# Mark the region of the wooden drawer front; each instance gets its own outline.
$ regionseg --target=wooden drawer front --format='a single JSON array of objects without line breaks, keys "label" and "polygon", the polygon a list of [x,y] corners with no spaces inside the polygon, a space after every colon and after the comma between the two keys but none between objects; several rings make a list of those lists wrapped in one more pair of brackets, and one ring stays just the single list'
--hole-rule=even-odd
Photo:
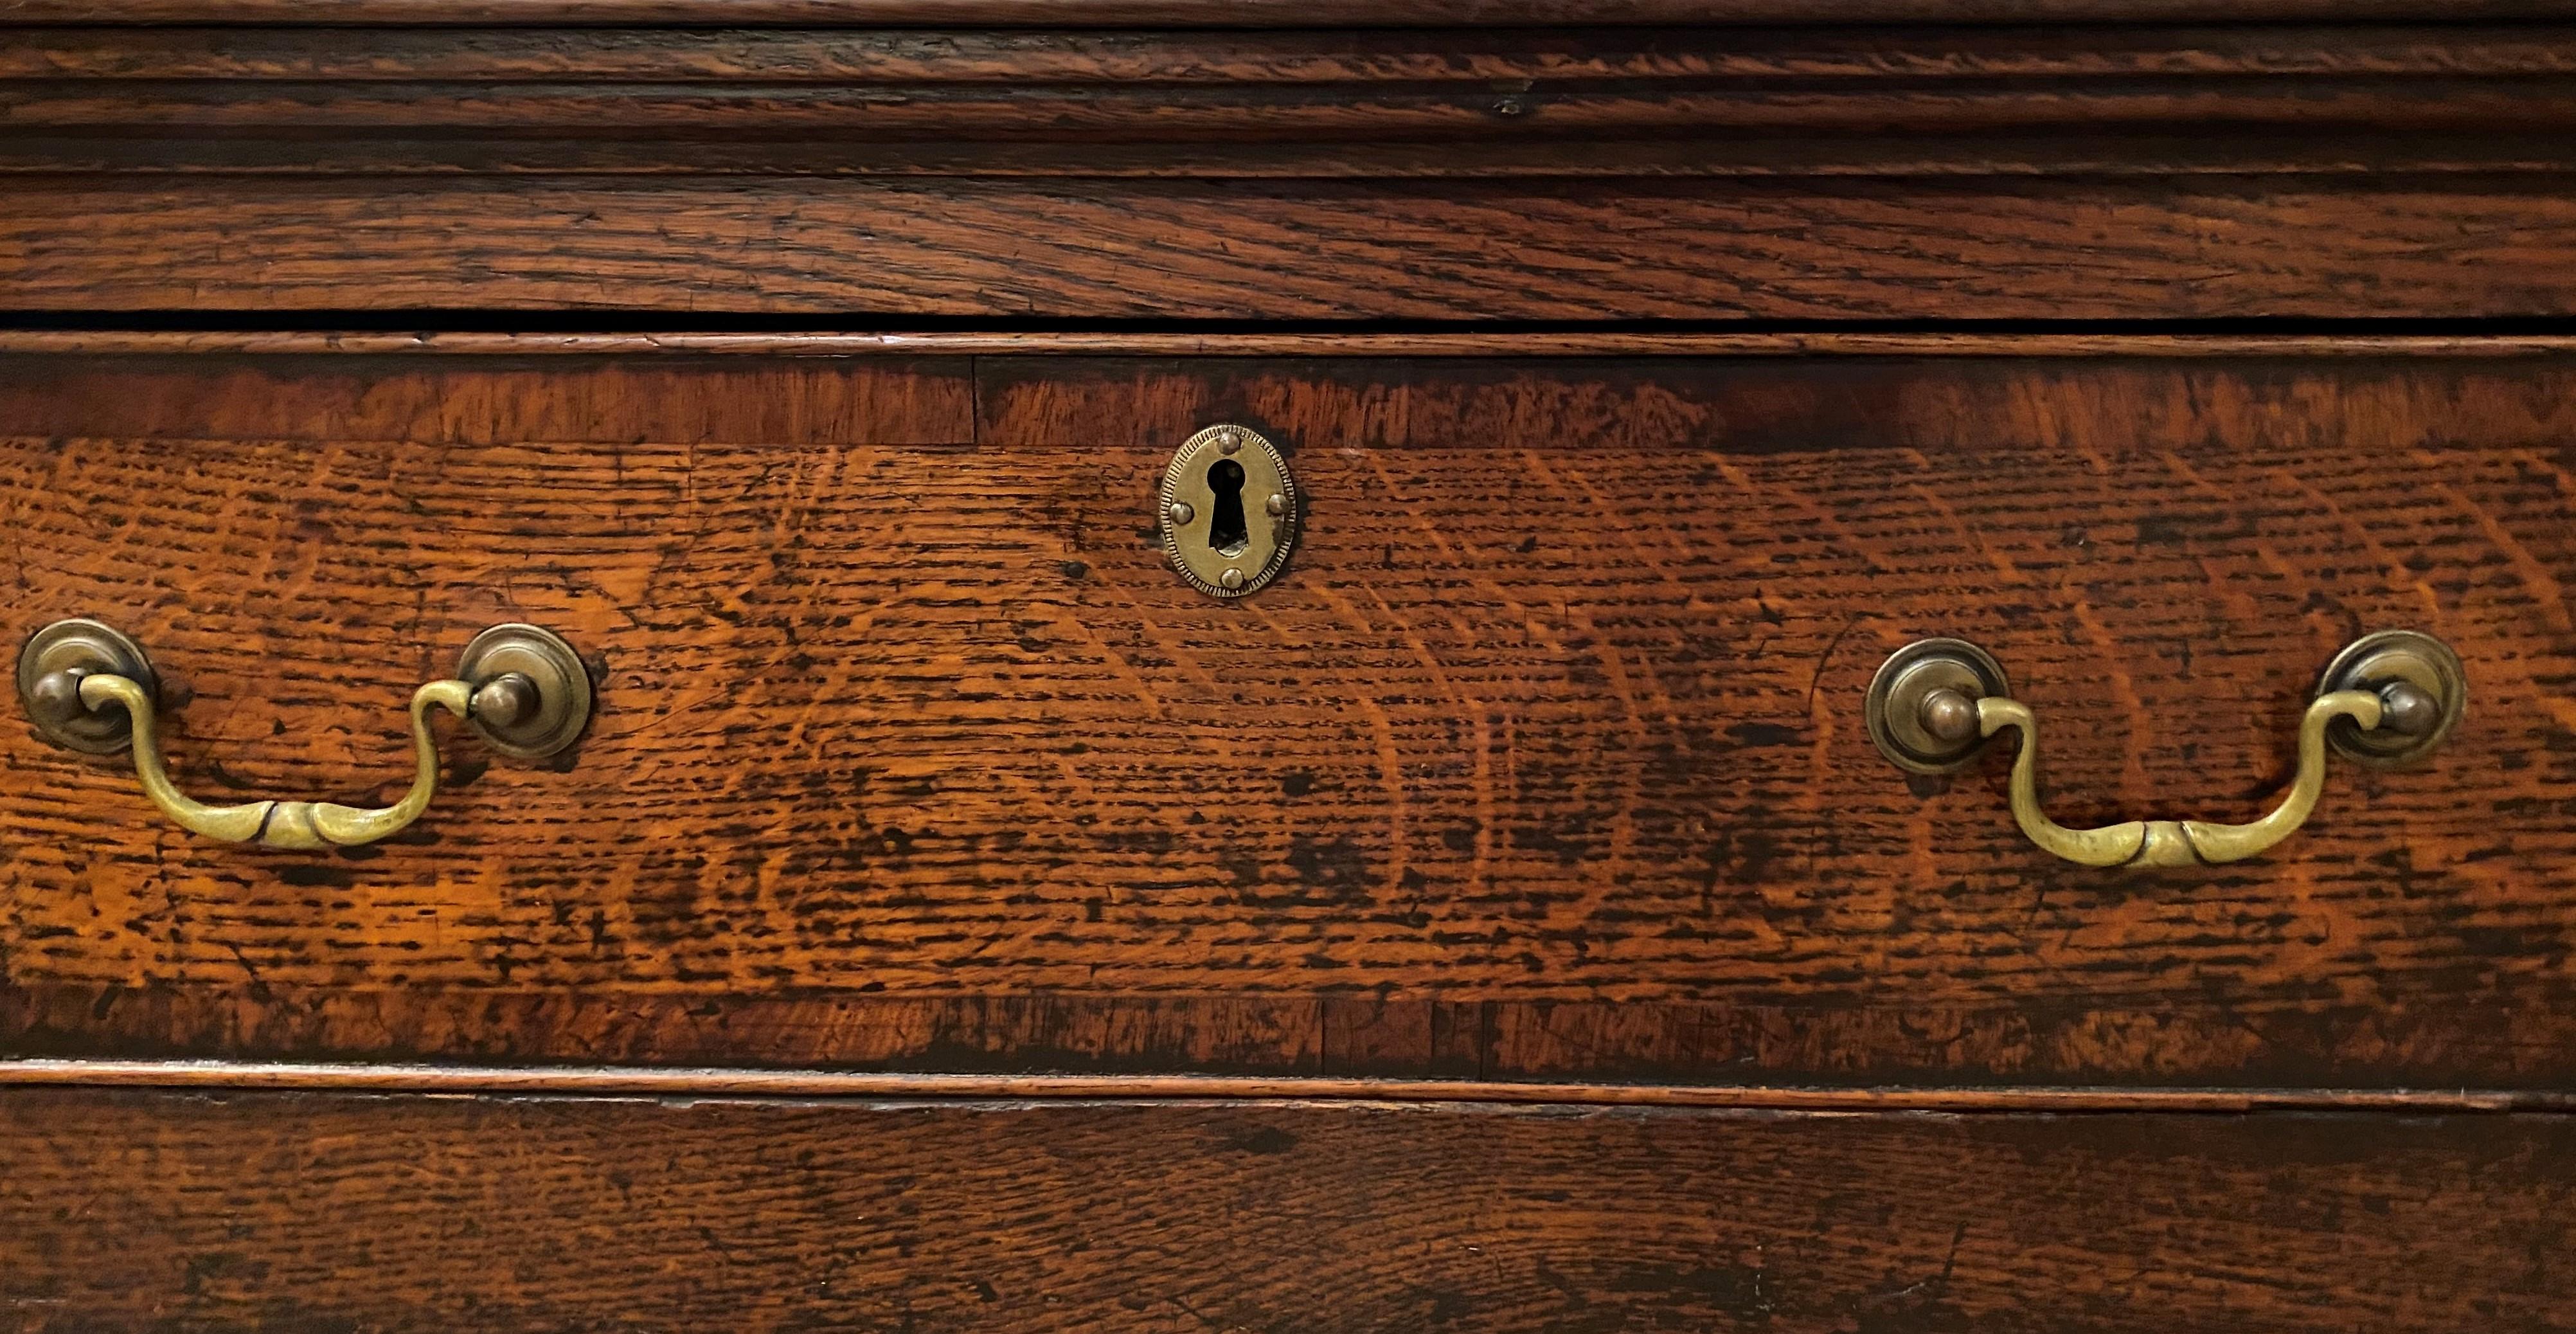
[{"label": "wooden drawer front", "polygon": [[[2576,1076],[2576,820],[2569,496],[2576,356],[2254,355],[2221,356],[1387,357],[17,355],[0,362],[15,630],[87,613],[136,634],[173,682],[169,748],[195,792],[357,798],[408,775],[398,704],[485,624],[524,618],[564,631],[601,667],[602,714],[568,763],[513,765],[459,741],[437,807],[394,842],[337,856],[221,846],[176,834],[140,799],[130,770],[5,733],[5,1048],[18,1054],[385,1055],[883,1066],[1822,1082],[1899,1080],[2568,1086]],[[2464,727],[2429,769],[2387,775],[2340,767],[2310,828],[2262,861],[2165,873],[2083,871],[2033,850],[2004,811],[2002,749],[1958,780],[1908,780],[1862,734],[1860,700],[1882,657],[1918,635],[1961,634],[1993,649],[2054,732],[2052,808],[2072,824],[2167,813],[2244,819],[2285,779],[2295,718],[2327,656],[2363,629],[2425,627],[2463,654],[2476,692]],[[1250,424],[1289,448],[1312,511],[1286,576],[1240,604],[1198,595],[1157,562],[1150,495],[1173,447],[1216,421]]]},{"label": "wooden drawer front", "polygon": [[2565,1328],[2576,1123],[2561,1117],[1774,1116],[1745,1113],[1235,1104],[683,1104],[16,1090],[0,1097],[0,1296],[31,1328],[591,1328],[1228,1329],[1473,1330],[1656,1329],[2133,1331],[2323,1327],[2399,1331]]}]

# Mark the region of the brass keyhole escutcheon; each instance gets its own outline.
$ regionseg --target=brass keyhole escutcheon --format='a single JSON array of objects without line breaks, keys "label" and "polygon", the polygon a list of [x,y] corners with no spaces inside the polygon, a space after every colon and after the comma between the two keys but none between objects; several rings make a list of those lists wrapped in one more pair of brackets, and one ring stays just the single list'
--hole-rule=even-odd
[{"label": "brass keyhole escutcheon", "polygon": [[1285,459],[1272,443],[1249,428],[1223,423],[1200,431],[1181,446],[1165,472],[1157,503],[1158,526],[1167,559],[1191,586],[1219,598],[1237,598],[1259,590],[1276,577],[1287,561],[1298,530],[1299,498]]}]

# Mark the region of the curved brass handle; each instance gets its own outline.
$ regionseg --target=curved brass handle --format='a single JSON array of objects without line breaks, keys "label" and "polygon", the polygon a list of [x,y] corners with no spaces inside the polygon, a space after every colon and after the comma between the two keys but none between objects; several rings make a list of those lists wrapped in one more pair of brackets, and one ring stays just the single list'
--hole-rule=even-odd
[{"label": "curved brass handle", "polygon": [[2092,867],[2221,864],[2255,857],[2303,827],[2323,794],[2329,744],[2366,762],[2404,761],[2430,752],[2455,726],[2465,707],[2465,679],[2457,658],[2440,641],[2412,632],[2385,632],[2359,640],[2339,654],[2299,722],[2296,775],[2278,805],[2257,820],[2238,824],[2187,820],[2130,821],[2091,829],[2069,829],[2047,817],[2039,797],[2040,730],[2032,710],[2009,697],[1999,664],[1974,646],[1953,640],[1923,641],[1893,655],[1872,687],[1867,716],[1871,732],[1889,758],[1909,769],[1934,773],[1967,763],[1980,743],[2009,728],[2021,734],[2008,785],[2008,803],[2017,825],[2036,846],[2065,860]]},{"label": "curved brass handle", "polygon": [[262,800],[236,805],[210,806],[187,797],[170,780],[158,746],[156,712],[150,695],[132,678],[111,674],[82,676],[77,683],[79,700],[88,710],[121,706],[131,720],[134,768],[147,798],[175,823],[191,832],[229,842],[256,842],[269,847],[305,850],[373,843],[410,825],[426,810],[436,793],[439,758],[427,711],[435,705],[462,719],[468,715],[473,688],[465,681],[450,679],[423,684],[411,699],[410,715],[416,762],[411,789],[394,805],[378,808],[356,808],[325,802]]},{"label": "curved brass handle", "polygon": [[2328,723],[2349,716],[2364,730],[2380,727],[2383,711],[2382,697],[2367,691],[2336,691],[2314,700],[2301,719],[2298,741],[2298,768],[2287,794],[2270,813],[2252,822],[2231,824],[2184,820],[2133,821],[2083,830],[2061,827],[2043,812],[2038,794],[2039,729],[2032,711],[2015,700],[1989,697],[1974,702],[1980,736],[1991,737],[2004,728],[2019,728],[2022,740],[2010,774],[2008,802],[2016,823],[2035,845],[2059,857],[2085,866],[2175,866],[2239,861],[2260,854],[2298,830],[2311,815],[2322,793],[2326,775],[2325,739]]},{"label": "curved brass handle", "polygon": [[496,627],[477,638],[460,664],[459,677],[425,683],[411,696],[409,715],[415,762],[411,788],[391,806],[360,808],[326,802],[263,800],[217,807],[191,799],[171,781],[160,749],[156,679],[138,644],[97,622],[65,621],[44,628],[22,650],[18,672],[22,701],[47,736],[75,748],[105,753],[131,745],[135,772],[147,798],[177,825],[212,839],[302,850],[373,843],[404,829],[422,816],[436,795],[439,755],[430,720],[434,708],[470,722],[498,750],[517,755],[551,755],[577,738],[590,710],[589,677],[568,643],[531,625]]}]

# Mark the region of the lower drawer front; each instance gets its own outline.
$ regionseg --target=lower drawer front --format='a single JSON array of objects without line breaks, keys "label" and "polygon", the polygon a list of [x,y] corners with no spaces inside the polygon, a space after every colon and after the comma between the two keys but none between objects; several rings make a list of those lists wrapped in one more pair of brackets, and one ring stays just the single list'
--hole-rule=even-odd
[{"label": "lower drawer front", "polygon": [[[391,799],[411,766],[398,705],[489,623],[530,620],[569,635],[598,672],[600,711],[578,751],[547,764],[500,761],[457,734],[434,808],[391,841],[334,855],[219,845],[175,832],[140,798],[131,769],[6,731],[0,1045],[13,1054],[497,1059],[1684,1080],[2568,1086],[2574,1075],[2576,541],[2567,522],[2576,356],[1366,358],[203,355],[0,357],[0,450],[18,632],[85,614],[134,634],[162,670],[172,771],[199,796]],[[2045,800],[2069,825],[2165,814],[2247,819],[2288,779],[2297,720],[2321,665],[2359,632],[2429,629],[2460,651],[2473,692],[2466,720],[2431,765],[2406,773],[2337,767],[2309,827],[2262,859],[2221,867],[2102,872],[2061,863],[2024,840],[2005,809],[2006,744],[1949,780],[1900,773],[1864,734],[1862,696],[1881,660],[1916,637],[1955,634],[1990,648],[2051,731]],[[1309,510],[1294,561],[1273,586],[1235,603],[1196,593],[1159,562],[1153,492],[1176,445],[1212,422],[1250,425],[1287,449]]]},{"label": "lower drawer front", "polygon": [[865,1329],[1804,1330],[2565,1329],[2576,1121],[2553,1116],[1789,1116],[1723,1112],[1360,1105],[686,1103],[20,1090],[0,1097],[0,1323],[31,1329],[861,1328]]}]

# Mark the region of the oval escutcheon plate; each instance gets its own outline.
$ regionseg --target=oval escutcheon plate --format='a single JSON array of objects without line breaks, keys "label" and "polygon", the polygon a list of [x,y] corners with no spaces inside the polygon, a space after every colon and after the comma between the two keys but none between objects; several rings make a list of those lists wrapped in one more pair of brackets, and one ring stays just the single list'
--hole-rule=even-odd
[{"label": "oval escutcheon plate", "polygon": [[1158,526],[1168,560],[1189,584],[1215,597],[1236,598],[1255,592],[1275,578],[1287,561],[1298,530],[1300,501],[1284,457],[1271,442],[1248,428],[1223,423],[1200,431],[1183,444],[1167,468],[1157,498]]}]

